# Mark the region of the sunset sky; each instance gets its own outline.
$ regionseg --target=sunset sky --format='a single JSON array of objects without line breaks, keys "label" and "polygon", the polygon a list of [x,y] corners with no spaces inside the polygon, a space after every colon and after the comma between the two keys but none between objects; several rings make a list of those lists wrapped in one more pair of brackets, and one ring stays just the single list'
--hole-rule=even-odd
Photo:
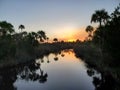
[{"label": "sunset sky", "polygon": [[86,26],[91,24],[92,26],[96,26],[94,23],[92,24],[90,22],[91,15],[93,14],[95,10],[99,10],[104,8],[110,14],[114,9],[120,2],[120,0],[0,0],[0,21],[6,20],[14,25],[16,32],[18,32],[18,26],[21,24],[25,25],[25,30],[29,32],[29,31],[33,31],[37,32],[38,30],[42,30],[46,32],[47,36],[51,39],[52,39],[55,37],[61,40],[66,40],[66,41],[70,40],[74,40],[78,39],[83,40],[87,35],[84,30]]}]

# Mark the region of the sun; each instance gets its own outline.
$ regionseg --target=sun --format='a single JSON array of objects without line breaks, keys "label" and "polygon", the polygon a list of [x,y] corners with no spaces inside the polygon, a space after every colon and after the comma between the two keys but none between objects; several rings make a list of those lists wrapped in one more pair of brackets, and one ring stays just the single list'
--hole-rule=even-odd
[{"label": "sun", "polygon": [[73,42],[77,40],[75,39],[69,39],[66,41],[71,42]]}]

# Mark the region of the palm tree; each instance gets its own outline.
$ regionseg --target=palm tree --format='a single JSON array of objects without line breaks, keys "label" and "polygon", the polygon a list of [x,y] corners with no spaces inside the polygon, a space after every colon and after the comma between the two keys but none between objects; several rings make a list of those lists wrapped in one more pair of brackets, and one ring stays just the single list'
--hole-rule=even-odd
[{"label": "palm tree", "polygon": [[46,72],[44,75],[43,69],[42,71],[40,66],[40,71],[39,82],[41,83],[45,83],[47,80],[48,74]]},{"label": "palm tree", "polygon": [[38,31],[37,33],[40,40],[42,43],[45,39],[46,41],[46,33],[45,32],[41,30],[42,31]]},{"label": "palm tree", "polygon": [[33,32],[31,32],[27,34],[26,39],[28,39],[28,40],[32,45],[34,43],[35,39],[35,38],[32,33]]},{"label": "palm tree", "polygon": [[91,25],[88,25],[85,30],[86,30],[86,31],[88,34],[89,40],[92,36],[92,33],[94,29]]},{"label": "palm tree", "polygon": [[54,42],[58,42],[58,39],[56,38],[53,39]]},{"label": "palm tree", "polygon": [[48,44],[49,37],[46,38]]},{"label": "palm tree", "polygon": [[21,33],[24,28],[25,30],[25,26],[21,24],[18,28],[19,29],[21,29]]},{"label": "palm tree", "polygon": [[96,10],[94,14],[92,15],[91,20],[91,24],[93,22],[97,23],[95,22],[99,22],[100,28],[102,25],[102,23],[106,24],[108,20],[110,17],[111,16],[109,16],[107,11],[104,10],[106,9],[101,9],[103,10]]},{"label": "palm tree", "polygon": [[38,37],[38,34],[35,32],[31,32],[32,35],[35,39],[36,41]]},{"label": "palm tree", "polygon": [[54,60],[57,61],[58,61],[59,58],[57,57],[58,53],[55,53],[55,55]]},{"label": "palm tree", "polygon": [[4,36],[4,35],[9,34],[13,34],[11,33],[15,32],[14,28],[12,24],[5,21],[0,21],[0,34]]}]

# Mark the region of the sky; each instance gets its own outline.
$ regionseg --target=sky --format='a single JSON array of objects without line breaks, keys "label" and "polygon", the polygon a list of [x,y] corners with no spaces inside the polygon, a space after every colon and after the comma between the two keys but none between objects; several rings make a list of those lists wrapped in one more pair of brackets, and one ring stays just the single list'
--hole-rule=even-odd
[{"label": "sky", "polygon": [[85,37],[87,37],[87,33],[85,33],[85,27],[89,25],[96,26],[95,22],[91,24],[90,22],[91,16],[95,11],[95,10],[106,9],[106,12],[107,10],[109,14],[114,11],[114,9],[120,2],[120,0],[0,0],[0,21],[6,21],[11,23],[14,25],[16,32],[19,32],[18,27],[21,23],[22,24],[25,26],[25,31],[29,32],[32,31],[38,32],[36,31],[41,30],[42,30],[46,32],[46,34],[50,39],[57,38],[59,39],[57,40],[64,40],[66,41],[75,40],[77,39],[84,40]]}]

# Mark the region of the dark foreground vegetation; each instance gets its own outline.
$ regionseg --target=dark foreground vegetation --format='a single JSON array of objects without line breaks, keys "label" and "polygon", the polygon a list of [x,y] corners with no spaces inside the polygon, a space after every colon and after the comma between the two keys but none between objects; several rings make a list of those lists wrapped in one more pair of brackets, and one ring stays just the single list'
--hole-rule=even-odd
[{"label": "dark foreground vegetation", "polygon": [[[115,82],[115,87],[113,86],[114,88],[109,90],[119,90],[120,88],[120,4],[114,11],[111,15],[107,15],[109,14],[103,9],[104,10],[98,10],[92,15],[91,22],[99,23],[99,25],[97,29],[95,30],[93,30],[93,27],[89,25],[86,29],[86,30],[88,33],[88,38],[85,42],[80,45],[76,46],[74,49],[75,52],[77,57],[82,58],[86,63],[87,61],[88,65],[92,66],[92,67],[97,69],[105,75],[103,76],[109,76],[113,77],[116,83]],[[98,89],[102,90],[104,89],[100,89],[98,85]]]},{"label": "dark foreground vegetation", "polygon": [[12,24],[5,21],[1,21],[0,24],[0,67],[10,66],[21,63],[26,63],[24,62],[30,61],[43,56],[44,55],[55,52],[65,49],[70,49],[72,45],[70,43],[58,42],[58,41],[56,38],[53,43],[48,43],[48,39],[50,39],[47,37],[45,32],[41,30],[37,32],[31,32],[27,33],[26,31],[21,31],[25,28],[24,25],[20,25],[19,27],[20,31],[19,33],[16,33]]},{"label": "dark foreground vegetation", "polygon": [[[120,88],[120,4],[113,12],[111,15],[107,15],[109,14],[103,9],[104,10],[98,10],[92,15],[91,22],[99,23],[99,24],[98,28],[94,30],[94,29],[90,24],[86,29],[86,30],[88,33],[88,38],[83,42],[78,41],[74,42],[67,42],[61,41],[63,42],[58,42],[57,38],[55,38],[53,43],[48,43],[48,39],[50,39],[47,37],[45,32],[41,30],[36,33],[37,32],[30,32],[28,33],[24,31],[21,31],[25,28],[23,24],[19,26],[20,32],[18,33],[15,32],[13,25],[5,21],[1,21],[0,24],[0,67],[5,67],[12,66],[18,64],[23,63],[34,60],[38,58],[42,57],[51,53],[57,52],[61,50],[68,49],[74,49],[74,51],[77,57],[81,58],[90,66],[97,69],[101,72],[102,72],[104,76],[109,76],[113,77],[116,83],[115,86],[115,88],[111,90],[119,90]],[[97,90],[101,90],[103,89],[99,89]],[[41,43],[44,42],[46,43]]]}]

